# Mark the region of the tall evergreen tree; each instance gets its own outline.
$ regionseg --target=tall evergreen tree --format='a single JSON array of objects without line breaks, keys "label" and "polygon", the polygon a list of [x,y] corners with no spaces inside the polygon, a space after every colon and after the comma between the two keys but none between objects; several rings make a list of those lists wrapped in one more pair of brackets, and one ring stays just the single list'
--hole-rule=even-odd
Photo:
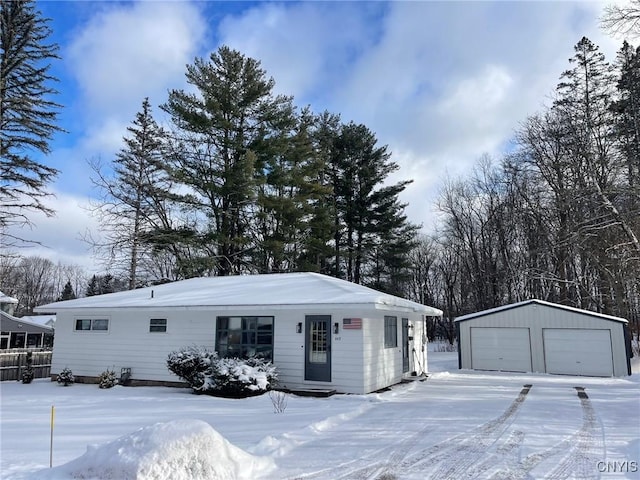
[{"label": "tall evergreen tree", "polygon": [[[376,137],[366,126],[351,123],[342,126],[339,136],[335,139],[332,160],[332,178],[335,201],[336,228],[334,235],[336,258],[336,276],[343,276],[348,280],[357,283],[375,282],[381,288],[381,268],[396,278],[387,285],[397,284],[398,276],[405,265],[402,259],[408,256],[417,228],[408,222],[403,210],[406,205],[399,202],[398,197],[411,181],[403,181],[390,186],[382,186],[390,174],[398,169],[398,165],[392,161],[386,146],[378,147]],[[375,266],[369,279],[365,278],[365,272],[370,264]]]},{"label": "tall evergreen tree", "polygon": [[618,100],[612,105],[615,115],[615,131],[624,159],[629,186],[636,191],[636,195],[640,198],[637,190],[640,186],[640,46],[635,49],[625,41],[617,56],[617,64],[619,71],[617,86]]},{"label": "tall evergreen tree", "polygon": [[5,229],[12,225],[25,225],[31,223],[25,211],[40,211],[50,216],[55,213],[41,201],[49,194],[45,187],[59,174],[57,170],[40,162],[38,156],[50,153],[50,142],[54,134],[63,130],[55,123],[60,105],[51,100],[56,91],[50,84],[58,80],[49,73],[50,62],[57,57],[58,45],[46,42],[51,33],[48,22],[35,7],[35,2],[27,0],[3,0],[0,4],[0,236],[4,237],[2,244],[6,245],[10,240],[25,240],[9,236]]},{"label": "tall evergreen tree", "polygon": [[100,290],[100,282],[98,276],[94,274],[89,281],[84,295],[88,297],[98,295],[101,293]]},{"label": "tall evergreen tree", "polygon": [[340,117],[326,111],[314,117],[311,134],[312,152],[309,160],[304,168],[304,176],[307,181],[302,187],[307,203],[307,214],[305,218],[301,252],[298,261],[298,269],[302,271],[311,271],[331,275],[335,270],[332,264],[334,250],[331,245],[334,235],[335,202],[331,159],[333,150],[333,144],[339,133],[340,127]]},{"label": "tall evergreen tree", "polygon": [[157,280],[149,269],[141,276],[140,271],[150,252],[148,246],[154,241],[158,242],[158,233],[168,228],[171,222],[167,210],[167,196],[171,194],[171,184],[163,167],[164,146],[166,133],[158,126],[153,117],[149,101],[147,97],[143,102],[141,110],[127,129],[128,135],[123,138],[124,146],[117,154],[109,168],[105,169],[98,163],[93,162],[92,166],[95,173],[94,184],[102,191],[102,197],[95,206],[94,211],[100,221],[102,238],[98,239],[87,238],[109,268],[121,271],[128,279],[128,288],[133,289],[149,280]]},{"label": "tall evergreen tree", "polygon": [[305,218],[308,213],[308,202],[305,188],[308,183],[309,164],[312,160],[311,130],[314,116],[306,109],[297,117],[290,116],[280,125],[281,131],[277,132],[265,140],[267,144],[255,149],[262,154],[257,159],[257,196],[253,230],[257,233],[252,257],[257,258],[254,262],[260,272],[282,272],[296,270],[298,258],[301,252]]},{"label": "tall evergreen tree", "polygon": [[104,275],[93,275],[89,281],[84,295],[88,297],[91,296],[100,295],[119,291],[126,290],[128,282],[115,278],[112,274],[108,273]]},{"label": "tall evergreen tree", "polygon": [[163,107],[171,116],[176,132],[171,164],[168,169],[175,180],[179,182],[189,191],[180,198],[181,203],[194,211],[192,243],[198,250],[191,263],[191,274],[213,273],[219,275],[238,274],[249,257],[250,223],[256,199],[256,184],[261,175],[259,169],[266,165],[262,149],[269,148],[271,134],[279,130],[279,125],[287,122],[293,111],[291,98],[273,95],[274,80],[267,78],[258,61],[246,57],[239,52],[223,46],[211,55],[208,61],[200,58],[187,67],[187,82],[197,89],[195,94],[181,90],[171,90],[167,103]]},{"label": "tall evergreen tree", "polygon": [[72,286],[70,279],[64,286],[64,287],[59,299],[61,301],[75,299],[76,297],[75,293]]}]

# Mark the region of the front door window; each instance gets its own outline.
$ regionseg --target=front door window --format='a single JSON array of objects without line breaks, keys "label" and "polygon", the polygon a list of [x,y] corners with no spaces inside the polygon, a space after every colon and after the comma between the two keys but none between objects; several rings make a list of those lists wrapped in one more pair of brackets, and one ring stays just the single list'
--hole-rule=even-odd
[{"label": "front door window", "polygon": [[309,363],[319,363],[323,364],[327,362],[327,322],[323,321],[310,321],[309,337],[310,336],[309,342],[310,346],[309,351]]}]

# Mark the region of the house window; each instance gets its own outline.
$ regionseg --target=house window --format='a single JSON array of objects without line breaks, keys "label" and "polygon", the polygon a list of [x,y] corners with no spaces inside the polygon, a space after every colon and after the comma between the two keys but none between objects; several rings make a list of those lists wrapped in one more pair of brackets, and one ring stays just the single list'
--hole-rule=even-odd
[{"label": "house window", "polygon": [[216,351],[220,357],[233,357],[242,358],[257,357],[272,360],[273,356],[273,327],[274,317],[250,316],[244,317],[217,317],[216,346]]},{"label": "house window", "polygon": [[167,319],[155,318],[151,318],[150,321],[149,328],[149,332],[163,332],[163,333],[167,331]]},{"label": "house window", "polygon": [[384,344],[385,348],[390,348],[397,347],[397,317],[393,316],[384,316]]},{"label": "house window", "polygon": [[108,331],[109,321],[108,319],[76,319],[75,328],[76,331]]}]

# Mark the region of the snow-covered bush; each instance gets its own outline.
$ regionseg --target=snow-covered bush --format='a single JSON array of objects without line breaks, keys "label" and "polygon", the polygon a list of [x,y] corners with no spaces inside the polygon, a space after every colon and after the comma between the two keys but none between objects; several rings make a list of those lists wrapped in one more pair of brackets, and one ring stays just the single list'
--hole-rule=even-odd
[{"label": "snow-covered bush", "polygon": [[198,346],[189,346],[177,351],[172,352],[168,355],[167,364],[169,371],[173,373],[188,383],[193,389],[197,391],[201,389],[205,382],[205,377],[210,370],[212,362],[215,362],[219,359],[217,353]]},{"label": "snow-covered bush", "polygon": [[107,369],[107,370],[102,372],[99,377],[99,388],[104,389],[113,387],[118,384],[118,379],[116,375],[115,371]]},{"label": "snow-covered bush", "polygon": [[65,367],[57,376],[57,382],[65,386],[67,386],[74,383],[75,379],[73,375],[71,370],[69,368]]},{"label": "snow-covered bush", "polygon": [[169,370],[187,382],[196,393],[204,393],[212,395],[236,398],[240,398],[260,394],[270,390],[277,380],[277,374],[275,366],[270,362],[255,357],[247,359],[229,358],[218,358],[217,354],[202,347],[187,347],[181,350],[170,353],[167,362]]},{"label": "snow-covered bush", "polygon": [[27,384],[31,383],[34,377],[34,370],[32,364],[33,360],[32,359],[32,352],[28,351],[26,355],[26,366],[22,373],[22,383]]}]

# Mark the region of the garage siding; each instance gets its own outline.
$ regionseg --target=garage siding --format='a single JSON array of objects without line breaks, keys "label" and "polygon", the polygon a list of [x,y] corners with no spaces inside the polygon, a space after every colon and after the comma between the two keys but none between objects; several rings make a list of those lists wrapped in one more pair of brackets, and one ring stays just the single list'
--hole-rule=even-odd
[{"label": "garage siding", "polygon": [[467,369],[473,369],[472,353],[473,349],[471,330],[477,328],[526,328],[530,329],[531,371],[544,373],[548,372],[545,361],[543,329],[605,330],[609,332],[610,337],[611,365],[614,376],[628,376],[627,357],[624,336],[624,322],[594,315],[589,312],[582,313],[544,302],[533,301],[484,314],[480,312],[477,316],[462,317],[457,322],[459,330],[459,348],[460,368]]}]

